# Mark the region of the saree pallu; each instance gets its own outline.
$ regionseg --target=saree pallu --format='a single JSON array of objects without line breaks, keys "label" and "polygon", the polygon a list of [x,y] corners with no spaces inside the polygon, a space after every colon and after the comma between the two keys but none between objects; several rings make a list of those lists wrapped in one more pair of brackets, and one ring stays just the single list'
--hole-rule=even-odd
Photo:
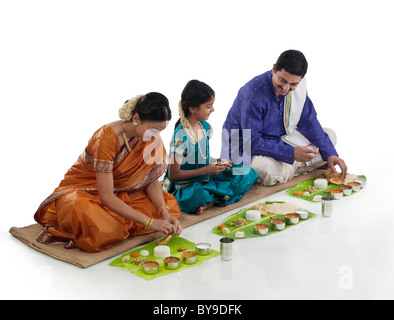
[{"label": "saree pallu", "polygon": [[[34,216],[36,221],[46,227],[46,232],[59,239],[66,240],[73,240],[76,246],[88,252],[100,252],[120,242],[129,237],[154,232],[150,230],[145,230],[143,225],[122,217],[110,210],[101,203],[98,191],[96,172],[112,173],[114,182],[114,194],[133,209],[155,219],[163,219],[149,198],[145,191],[146,186],[160,177],[165,171],[167,167],[165,148],[160,137],[149,142],[144,142],[135,138],[129,141],[131,152],[125,147],[121,148],[116,134],[110,126],[103,126],[91,138],[85,150],[73,166],[69,169],[64,178],[54,192],[42,202]],[[163,195],[171,215],[179,219],[181,212],[178,204],[173,195],[163,191]]]},{"label": "saree pallu", "polygon": [[[205,175],[199,176],[185,180],[180,180],[174,181],[170,179],[167,171],[162,184],[163,190],[169,192],[174,195],[178,202],[182,211],[190,213],[195,213],[199,207],[213,203],[220,206],[226,206],[240,200],[243,196],[251,187],[258,178],[256,171],[249,167],[241,165],[233,164],[231,169],[223,172],[217,175]],[[184,130],[181,123],[176,129],[172,138],[170,149],[170,153],[176,153],[184,158],[180,167],[181,170],[191,170],[198,169],[210,164],[210,155],[209,140],[213,131],[207,121],[200,121],[203,132],[202,133],[203,138],[193,144],[188,132]]]}]

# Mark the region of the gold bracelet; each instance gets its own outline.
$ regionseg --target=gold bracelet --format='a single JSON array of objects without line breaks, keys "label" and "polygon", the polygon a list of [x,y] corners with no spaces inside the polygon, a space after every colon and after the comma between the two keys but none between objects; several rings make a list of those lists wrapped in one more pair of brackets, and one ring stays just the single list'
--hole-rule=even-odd
[{"label": "gold bracelet", "polygon": [[161,214],[161,212],[165,209],[167,209],[169,212],[170,207],[169,209],[169,205],[168,207],[166,204],[162,206],[158,209],[159,214]]},{"label": "gold bracelet", "polygon": [[152,225],[154,221],[154,219],[149,217],[146,222],[145,225],[145,230],[150,230]]},{"label": "gold bracelet", "polygon": [[152,225],[154,221],[154,219],[153,218],[149,218],[146,226],[146,230],[150,230]]}]

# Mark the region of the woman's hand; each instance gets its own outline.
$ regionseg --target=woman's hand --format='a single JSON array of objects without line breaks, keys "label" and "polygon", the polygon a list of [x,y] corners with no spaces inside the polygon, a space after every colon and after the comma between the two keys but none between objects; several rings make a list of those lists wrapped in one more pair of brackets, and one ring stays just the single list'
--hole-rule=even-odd
[{"label": "woman's hand", "polygon": [[[179,223],[179,227],[165,219],[161,220],[155,219],[151,226],[151,229],[157,231],[163,232],[164,234],[168,234],[177,235],[181,233],[182,229]],[[180,230],[179,228],[180,226]]]},{"label": "woman's hand", "polygon": [[[163,220],[159,219],[155,220],[150,228],[156,231],[160,231],[166,234],[172,234],[176,235],[180,234],[183,230],[178,219],[177,219],[170,215],[168,209],[164,207],[161,211],[161,215],[163,218]],[[154,205],[158,208],[162,208],[165,201],[162,188],[157,179],[148,185],[145,189],[148,196]]]},{"label": "woman's hand", "polygon": [[162,216],[164,220],[168,222],[171,226],[171,230],[168,232],[169,234],[178,235],[183,231],[183,229],[178,219],[177,219],[170,215],[169,211],[167,209],[163,209],[165,210],[162,210]]}]

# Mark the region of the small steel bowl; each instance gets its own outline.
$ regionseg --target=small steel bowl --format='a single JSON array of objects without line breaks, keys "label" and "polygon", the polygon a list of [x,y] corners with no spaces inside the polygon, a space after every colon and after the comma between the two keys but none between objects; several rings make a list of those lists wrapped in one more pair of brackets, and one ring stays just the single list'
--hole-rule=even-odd
[{"label": "small steel bowl", "polygon": [[258,235],[265,235],[267,234],[269,229],[268,225],[262,224],[257,224],[255,225],[254,226],[254,233]]},{"label": "small steel bowl", "polygon": [[282,230],[285,228],[285,220],[281,219],[271,219],[271,221],[270,221],[272,225],[273,230],[281,231]]},{"label": "small steel bowl", "polygon": [[363,188],[364,188],[366,184],[366,180],[362,178],[356,178],[352,181],[360,183],[360,187]]},{"label": "small steel bowl", "polygon": [[195,252],[199,255],[209,255],[211,250],[211,245],[208,243],[197,243],[195,247]]},{"label": "small steel bowl", "polygon": [[192,264],[196,262],[197,257],[197,253],[192,251],[186,251],[182,253],[182,262],[186,264]]},{"label": "small steel bowl", "polygon": [[357,192],[360,191],[361,187],[361,184],[358,182],[356,182],[352,181],[354,182],[349,182],[348,185],[352,187],[353,191]]},{"label": "small steel bowl", "polygon": [[309,211],[306,209],[299,209],[295,210],[295,213],[299,214],[300,219],[303,220],[308,219],[309,215]]},{"label": "small steel bowl", "polygon": [[171,256],[164,258],[163,263],[164,261],[164,266],[165,268],[170,270],[174,270],[178,268],[180,263],[180,258],[172,256]]},{"label": "small steel bowl", "polygon": [[147,261],[143,263],[144,272],[147,274],[156,274],[159,270],[159,263],[155,261]]},{"label": "small steel bowl", "polygon": [[337,189],[332,189],[331,192],[331,196],[335,198],[337,200],[343,199],[343,190]]},{"label": "small steel bowl", "polygon": [[351,186],[347,186],[345,185],[338,188],[343,191],[343,194],[347,196],[352,194],[352,188]]},{"label": "small steel bowl", "polygon": [[285,215],[285,221],[287,224],[294,225],[299,223],[299,221],[300,215],[297,213],[290,213]]}]

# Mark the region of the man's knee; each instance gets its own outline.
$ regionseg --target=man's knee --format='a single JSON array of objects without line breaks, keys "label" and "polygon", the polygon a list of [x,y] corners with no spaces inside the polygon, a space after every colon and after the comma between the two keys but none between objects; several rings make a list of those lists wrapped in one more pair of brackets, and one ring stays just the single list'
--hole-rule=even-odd
[{"label": "man's knee", "polygon": [[328,135],[333,145],[335,146],[337,142],[337,137],[335,131],[329,128],[323,128],[324,132],[326,132]]},{"label": "man's knee", "polygon": [[270,186],[281,183],[287,182],[292,176],[293,171],[292,166],[269,157],[259,156],[254,156],[252,159],[251,166],[257,173],[259,176],[259,182],[266,186]]}]

